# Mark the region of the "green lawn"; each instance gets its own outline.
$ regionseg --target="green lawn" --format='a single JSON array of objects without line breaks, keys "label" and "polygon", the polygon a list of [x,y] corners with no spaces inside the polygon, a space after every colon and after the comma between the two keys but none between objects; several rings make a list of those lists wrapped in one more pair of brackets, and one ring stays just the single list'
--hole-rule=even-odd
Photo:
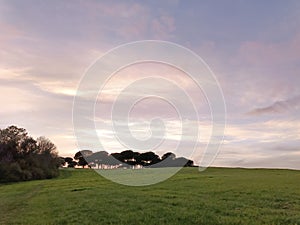
[{"label": "green lawn", "polygon": [[283,170],[239,169],[212,168],[200,173],[197,168],[184,168],[174,176],[166,181],[152,186],[134,187],[120,185],[104,179],[92,170],[84,169],[68,170],[70,169],[61,170],[61,175],[58,179],[25,182],[0,185],[0,224],[215,224],[300,224],[300,171]]}]

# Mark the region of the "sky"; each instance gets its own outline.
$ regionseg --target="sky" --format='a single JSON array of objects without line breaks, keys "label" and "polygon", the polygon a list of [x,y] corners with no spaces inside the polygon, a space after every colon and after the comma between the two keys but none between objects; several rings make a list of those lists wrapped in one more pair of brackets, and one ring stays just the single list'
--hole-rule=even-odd
[{"label": "sky", "polygon": [[[72,118],[73,101],[80,83],[86,72],[95,61],[112,49],[127,43],[144,40],[161,40],[175,43],[191,50],[202,58],[212,70],[220,85],[225,99],[227,123],[221,148],[211,166],[286,168],[300,169],[300,2],[296,0],[279,1],[255,0],[251,1],[239,0],[184,1],[176,0],[154,1],[80,1],[0,0],[0,105],[0,128],[4,128],[12,124],[26,128],[33,137],[46,136],[56,144],[60,155],[65,156],[73,156],[78,150]],[[136,138],[142,141],[150,137],[158,140],[156,147],[141,150],[152,150],[161,155],[165,152],[174,150],[179,142],[187,151],[177,153],[190,158],[197,164],[203,155],[203,151],[211,134],[211,114],[205,93],[201,92],[184,72],[163,63],[145,62],[126,67],[116,72],[106,84],[99,82],[99,88],[104,86],[95,103],[95,118],[90,118],[95,125],[98,136],[102,146],[93,146],[93,150],[121,151],[128,148],[139,150],[123,142],[128,138]],[[129,104],[130,98],[146,90],[153,93],[154,97],[146,98],[134,105],[127,120],[122,117],[118,122],[129,126],[130,131],[121,129],[116,139],[116,131],[112,129],[113,120],[111,114],[118,95],[122,93],[122,103]],[[197,110],[197,118],[190,112],[188,121],[182,121],[175,109],[184,105],[180,90],[186,90]],[[189,132],[183,133],[181,129],[185,122],[199,128],[200,132],[197,141],[197,149],[193,147],[193,137]],[[154,75],[161,80],[166,79],[168,83],[145,79]],[[136,89],[123,89],[140,80]],[[159,134],[163,127],[164,134]]]}]

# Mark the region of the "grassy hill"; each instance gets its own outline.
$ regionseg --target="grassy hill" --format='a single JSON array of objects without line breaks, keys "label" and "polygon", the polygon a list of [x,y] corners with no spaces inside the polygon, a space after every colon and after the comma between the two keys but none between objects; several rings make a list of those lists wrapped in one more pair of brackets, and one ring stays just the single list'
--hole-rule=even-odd
[{"label": "grassy hill", "polygon": [[215,224],[300,224],[300,171],[282,170],[210,168],[203,172],[199,173],[197,168],[183,168],[180,172],[166,181],[155,185],[142,187],[132,187],[120,185],[104,179],[92,170],[84,169],[65,169],[60,171],[61,175],[57,179],[34,181],[0,185],[0,224]]}]

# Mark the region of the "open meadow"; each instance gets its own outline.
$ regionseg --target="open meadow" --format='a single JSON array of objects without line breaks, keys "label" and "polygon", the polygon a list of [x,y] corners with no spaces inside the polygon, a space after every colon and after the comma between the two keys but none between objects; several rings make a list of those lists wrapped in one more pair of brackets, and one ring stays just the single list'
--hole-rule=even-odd
[{"label": "open meadow", "polygon": [[0,184],[0,224],[300,224],[300,171],[287,170],[245,169],[210,168],[203,172],[199,172],[197,168],[183,168],[179,173],[164,182],[149,186],[135,187],[120,185],[105,179],[90,169],[61,169],[59,178],[6,184]]}]

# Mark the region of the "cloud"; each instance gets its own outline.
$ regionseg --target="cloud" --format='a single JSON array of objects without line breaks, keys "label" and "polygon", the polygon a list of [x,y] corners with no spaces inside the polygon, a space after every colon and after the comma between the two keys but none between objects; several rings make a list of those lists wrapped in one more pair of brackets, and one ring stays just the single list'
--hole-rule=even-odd
[{"label": "cloud", "polygon": [[50,39],[60,41],[63,39],[69,39],[73,41],[96,42],[103,42],[108,43],[113,42],[118,43],[126,41],[134,41],[138,39],[152,39],[156,38],[161,39],[170,38],[175,27],[174,18],[168,13],[153,7],[149,4],[140,2],[127,2],[119,1],[115,2],[103,1],[75,1],[71,4],[64,1],[57,1],[47,4],[33,2],[26,3],[6,2],[6,7],[10,9],[3,12],[7,19],[13,18],[17,28],[23,28],[25,32],[29,33],[33,36],[48,40]]},{"label": "cloud", "polygon": [[7,115],[12,114],[17,112],[22,113],[26,111],[31,111],[36,107],[31,103],[38,98],[38,97],[33,94],[21,89],[9,87],[5,87],[1,86],[1,93],[0,100],[1,110],[0,115],[3,119],[4,115]]},{"label": "cloud", "polygon": [[152,24],[152,30],[154,34],[154,38],[159,39],[168,39],[173,36],[172,35],[172,34],[176,29],[174,18],[168,15],[163,15],[158,18],[153,20],[151,26]]},{"label": "cloud", "polygon": [[300,144],[300,119],[292,119],[286,118],[284,119],[276,119],[264,121],[250,121],[246,119],[237,124],[233,123],[227,125],[224,142],[219,154],[213,164],[215,166],[264,167],[299,168],[300,159],[298,156],[300,152],[299,144]]},{"label": "cloud", "polygon": [[272,114],[276,114],[280,113],[280,114],[288,112],[295,110],[298,110],[300,107],[300,96],[296,96],[296,97],[286,100],[282,101],[277,101],[272,104],[272,105],[266,107],[258,108],[254,109],[247,113],[247,115],[255,116],[268,115]]},{"label": "cloud", "polygon": [[12,39],[16,39],[17,38],[22,37],[23,33],[21,30],[9,24],[5,23],[4,23],[0,21],[0,29],[1,31],[0,40],[2,43],[6,43]]},{"label": "cloud", "polygon": [[213,163],[214,166],[244,167],[251,168],[259,167],[264,168],[290,168],[299,169],[300,157],[300,149],[299,147],[300,139],[293,142],[292,140],[288,142],[278,140],[274,142],[270,142],[266,143],[262,142],[250,143],[245,143],[242,145],[224,144],[219,154]]},{"label": "cloud", "polygon": [[231,123],[227,125],[226,132],[225,144],[231,145],[247,143],[258,143],[256,144],[263,143],[287,143],[296,141],[300,139],[300,121],[298,117],[298,119],[286,118],[283,119],[268,119],[265,121],[259,121],[255,120],[250,122],[246,119],[245,121],[241,121],[237,124]]}]

